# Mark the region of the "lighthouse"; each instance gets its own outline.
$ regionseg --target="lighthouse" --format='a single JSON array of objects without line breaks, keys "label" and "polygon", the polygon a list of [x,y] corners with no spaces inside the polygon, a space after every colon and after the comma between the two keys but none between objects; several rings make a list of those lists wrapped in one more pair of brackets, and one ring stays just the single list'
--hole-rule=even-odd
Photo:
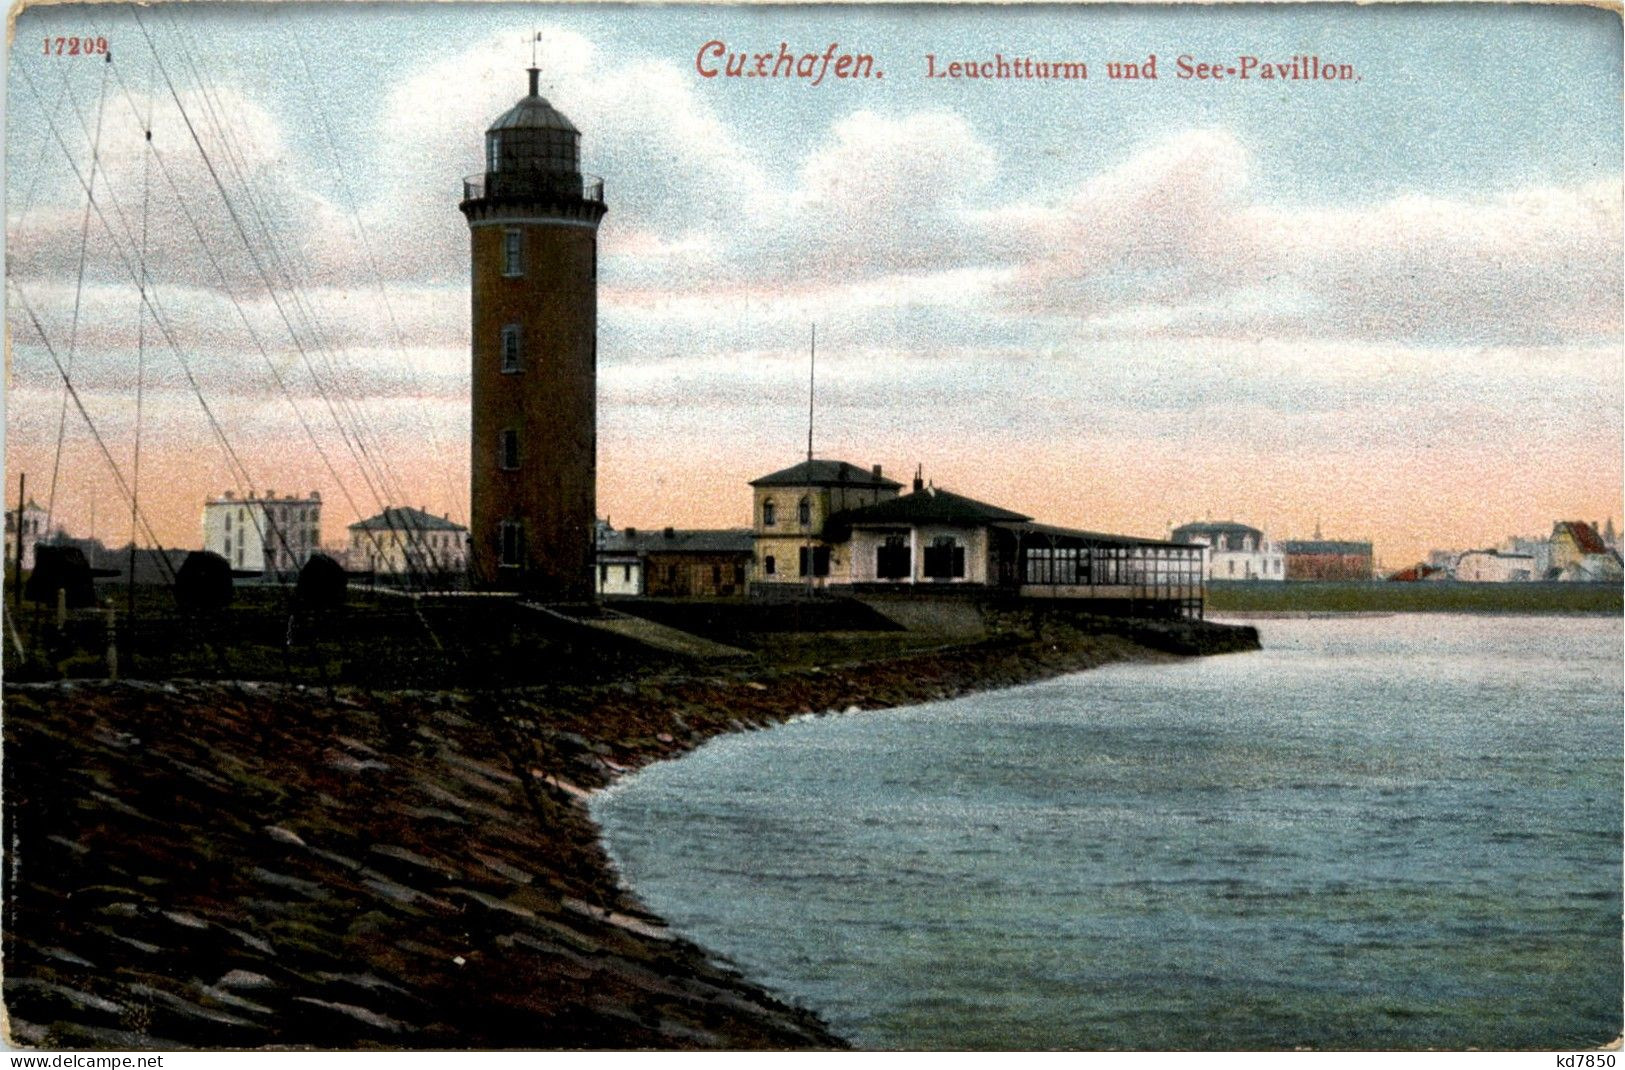
[{"label": "lighthouse", "polygon": [[596,503],[596,336],[597,228],[606,211],[602,180],[580,172],[578,129],[538,93],[539,69],[530,67],[528,93],[492,124],[485,134],[485,171],[465,179],[461,208],[470,229],[471,258],[472,370],[470,572],[477,585],[561,601],[592,600]]}]

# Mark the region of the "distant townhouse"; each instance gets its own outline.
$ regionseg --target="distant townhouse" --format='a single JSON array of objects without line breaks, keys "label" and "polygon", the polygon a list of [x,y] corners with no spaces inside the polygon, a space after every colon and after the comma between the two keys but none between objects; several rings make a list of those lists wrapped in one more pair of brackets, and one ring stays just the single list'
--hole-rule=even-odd
[{"label": "distant townhouse", "polygon": [[234,491],[226,491],[222,496],[206,501],[203,516],[204,549],[223,556],[235,569],[272,575],[296,573],[320,547],[320,527],[321,495],[316,490],[303,497],[290,495],[279,498],[270,490],[262,497],[251,492],[246,498],[237,498]]},{"label": "distant townhouse", "polygon": [[14,566],[17,560],[19,537],[21,541],[22,567],[25,571],[33,569],[35,561],[35,548],[45,536],[47,512],[31,498],[19,509],[7,510],[5,517],[5,563],[8,568]]},{"label": "distant townhouse", "polygon": [[1172,530],[1172,540],[1179,544],[1205,546],[1204,577],[1210,581],[1259,580],[1281,581],[1285,579],[1285,557],[1280,548],[1259,529],[1233,521],[1215,522],[1191,522]]},{"label": "distant townhouse", "polygon": [[597,591],[602,596],[640,595],[650,597],[697,598],[742,598],[748,595],[754,560],[754,537],[750,529],[697,530],[668,527],[656,530],[629,528],[601,536],[598,549]]},{"label": "distant townhouse", "polygon": [[842,461],[813,459],[753,480],[753,527],[755,582],[768,587],[794,585],[821,587],[831,583],[831,577],[844,575],[848,568],[840,541],[825,538],[825,522],[834,514],[873,505],[897,498],[902,484],[885,477],[880,466],[867,469]]},{"label": "distant townhouse", "polygon": [[1609,548],[1595,526],[1582,521],[1560,521],[1555,523],[1550,539],[1551,557],[1547,578],[1566,581],[1583,582],[1618,581],[1624,574],[1619,553]]},{"label": "distant townhouse", "polygon": [[1502,553],[1526,555],[1531,558],[1531,572],[1533,580],[1545,579],[1551,572],[1551,543],[1549,537],[1533,537],[1511,536],[1498,548]]},{"label": "distant townhouse", "polygon": [[1364,541],[1330,540],[1317,538],[1312,540],[1283,540],[1280,545],[1285,561],[1285,575],[1288,580],[1366,581],[1373,579],[1374,564],[1372,543]]},{"label": "distant townhouse", "polygon": [[1536,560],[1533,554],[1509,552],[1491,549],[1465,551],[1457,557],[1452,573],[1456,580],[1466,582],[1528,582],[1538,577],[1536,570]]},{"label": "distant townhouse", "polygon": [[468,528],[449,519],[449,515],[435,516],[425,508],[387,507],[382,513],[349,525],[348,570],[387,576],[444,577],[465,572],[467,562]]}]

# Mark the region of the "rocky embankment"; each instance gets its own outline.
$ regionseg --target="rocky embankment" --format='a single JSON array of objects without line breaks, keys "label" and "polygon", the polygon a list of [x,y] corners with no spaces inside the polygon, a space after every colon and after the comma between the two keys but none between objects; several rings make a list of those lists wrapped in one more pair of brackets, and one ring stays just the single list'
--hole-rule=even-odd
[{"label": "rocky embankment", "polygon": [[4,797],[7,843],[4,919],[5,999],[10,1042],[23,1047],[146,1048],[301,1046],[328,1048],[789,1048],[842,1046],[812,1014],[785,1005],[666,929],[619,886],[582,798],[632,767],[677,754],[723,732],[770,724],[802,713],[904,704],[1014,684],[1113,661],[1256,647],[1253,630],[1183,626],[1127,637],[1074,632],[996,641],[869,664],[640,679],[606,685],[482,693],[322,690],[249,683],[63,683],[7,687],[4,710]]}]

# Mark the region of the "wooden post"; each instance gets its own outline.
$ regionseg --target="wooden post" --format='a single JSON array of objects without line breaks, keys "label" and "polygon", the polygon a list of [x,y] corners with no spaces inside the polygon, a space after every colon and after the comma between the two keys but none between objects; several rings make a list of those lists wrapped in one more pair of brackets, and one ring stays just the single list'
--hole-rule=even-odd
[{"label": "wooden post", "polygon": [[67,609],[66,586],[59,586],[56,590],[56,628],[59,632],[64,631],[67,617]]},{"label": "wooden post", "polygon": [[15,527],[16,540],[14,582],[14,608],[21,611],[23,584],[22,569],[24,532],[23,528],[26,502],[26,473],[19,473],[19,504],[17,509]]},{"label": "wooden post", "polygon": [[106,656],[107,672],[109,680],[116,681],[118,677],[118,661],[116,631],[116,610],[109,605],[106,609],[107,633],[107,645]]}]

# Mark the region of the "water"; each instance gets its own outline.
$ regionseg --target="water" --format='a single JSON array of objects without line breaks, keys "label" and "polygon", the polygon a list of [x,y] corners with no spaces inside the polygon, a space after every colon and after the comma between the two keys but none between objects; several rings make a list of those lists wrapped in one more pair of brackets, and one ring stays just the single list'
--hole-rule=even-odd
[{"label": "water", "polygon": [[715,741],[683,759],[651,767],[599,798],[594,808],[628,883],[678,929],[865,1047],[1289,1048],[1572,1047],[1602,1043],[1621,1032],[1622,632],[1617,618],[1397,617],[1262,622],[1263,652],[1166,665],[1120,665],[1038,685],[912,708],[815,719]]}]

